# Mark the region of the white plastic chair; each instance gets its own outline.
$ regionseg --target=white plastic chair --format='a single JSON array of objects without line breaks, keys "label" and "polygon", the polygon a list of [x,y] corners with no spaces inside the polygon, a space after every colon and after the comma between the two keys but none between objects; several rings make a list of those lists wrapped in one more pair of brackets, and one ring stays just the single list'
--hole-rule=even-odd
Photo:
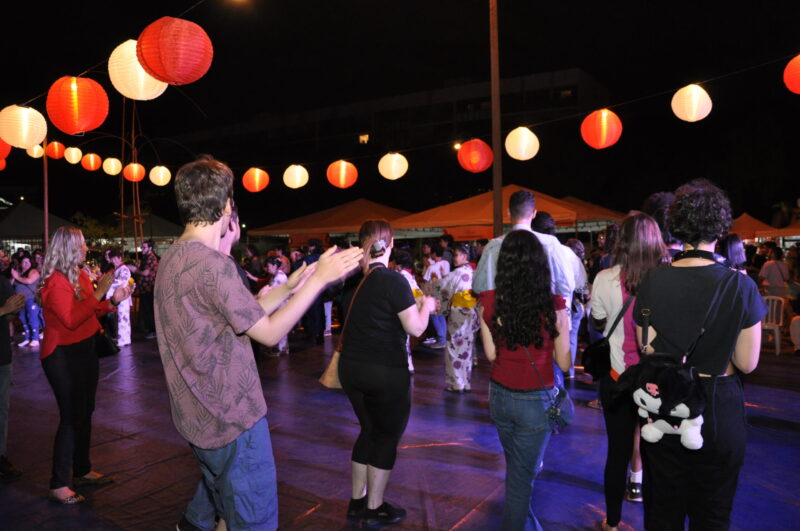
[{"label": "white plastic chair", "polygon": [[763,296],[763,298],[768,307],[768,311],[762,320],[762,330],[771,330],[773,334],[775,343],[775,351],[777,356],[780,356],[781,333],[781,329],[784,325],[784,308],[785,300],[782,296]]}]

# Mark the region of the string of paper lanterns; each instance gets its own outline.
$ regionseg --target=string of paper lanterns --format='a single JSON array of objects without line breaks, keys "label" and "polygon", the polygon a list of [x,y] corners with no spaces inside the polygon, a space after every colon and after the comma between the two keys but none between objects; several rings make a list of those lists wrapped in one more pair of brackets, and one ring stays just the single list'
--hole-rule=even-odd
[{"label": "string of paper lanterns", "polygon": [[343,189],[348,188],[357,182],[358,175],[357,168],[351,163],[343,160],[339,160],[330,164],[327,169],[326,174],[328,181],[335,187]]},{"label": "string of paper lanterns", "polygon": [[247,170],[242,179],[243,185],[247,191],[255,193],[260,191],[267,187],[269,183],[269,175],[262,169],[253,167]]},{"label": "string of paper lanterns", "polygon": [[141,66],[137,57],[137,41],[130,39],[115,48],[108,60],[108,70],[111,83],[118,92],[127,98],[140,101],[145,101],[154,99],[161,95],[167,88],[168,84],[153,77]]},{"label": "string of paper lanterns", "polygon": [[285,185],[291,189],[297,189],[306,185],[309,180],[309,175],[307,170],[303,166],[294,164],[286,169],[283,175],[283,181]]},{"label": "string of paper lanterns", "polygon": [[72,135],[78,134],[95,129],[102,125],[108,115],[109,101],[106,93],[100,84],[89,78],[65,76],[55,81],[48,92],[46,103],[46,109],[51,122],[55,127],[67,134]]},{"label": "string of paper lanterns", "polygon": [[55,159],[60,159],[64,157],[65,147],[63,144],[57,141],[52,141],[48,143],[45,149],[45,152],[48,158]]},{"label": "string of paper lanterns", "polygon": [[102,163],[102,159],[97,154],[93,153],[89,153],[82,156],[81,163],[82,167],[88,171],[96,171],[101,167]]}]

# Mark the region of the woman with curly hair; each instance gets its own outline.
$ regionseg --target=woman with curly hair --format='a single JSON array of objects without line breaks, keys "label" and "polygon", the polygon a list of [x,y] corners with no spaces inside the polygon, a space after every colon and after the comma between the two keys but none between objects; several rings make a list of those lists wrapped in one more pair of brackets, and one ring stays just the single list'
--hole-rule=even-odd
[{"label": "woman with curly hair", "polygon": [[[636,502],[642,502],[642,465],[638,442],[639,437],[637,408],[629,396],[619,393],[618,380],[626,369],[638,363],[640,358],[635,333],[635,324],[633,320],[633,306],[639,286],[646,272],[667,260],[668,254],[657,222],[647,214],[639,212],[628,216],[622,222],[614,252],[614,266],[599,272],[592,287],[592,324],[609,339],[611,371],[599,380],[599,392],[606,429],[608,445],[604,474],[604,490],[606,506],[606,518],[602,524],[604,531],[616,530],[621,518],[623,498]],[[626,488],[626,474],[629,462],[631,475]]]},{"label": "woman with curly hair", "polygon": [[492,362],[489,402],[491,418],[496,427],[506,458],[506,495],[501,530],[541,529],[532,509],[533,481],[550,437],[551,431],[546,412],[557,391],[554,387],[554,358],[560,369],[566,371],[570,366],[569,320],[564,299],[551,293],[549,268],[545,251],[535,235],[525,230],[515,230],[505,236],[498,256],[496,289],[480,293],[481,335],[487,358]]},{"label": "woman with curly hair", "polygon": [[[754,280],[719,263],[714,251],[716,242],[731,226],[730,205],[726,194],[708,181],[696,180],[679,188],[669,211],[669,230],[685,244],[685,250],[674,256],[672,263],[650,270],[641,282],[634,308],[638,340],[643,352],[649,354],[655,351],[672,354],[679,359],[689,354],[686,363],[695,370],[705,395],[702,429],[702,448],[689,450],[681,444],[679,435],[666,435],[658,442],[640,441],[645,470],[643,486],[645,526],[647,530],[683,530],[688,516],[690,529],[728,529],[739,472],[744,460],[746,437],[745,412],[741,380],[734,375],[738,371],[748,373],[754,370],[759,360],[762,318],[767,311]],[[642,329],[649,314],[647,344],[642,345]]]}]

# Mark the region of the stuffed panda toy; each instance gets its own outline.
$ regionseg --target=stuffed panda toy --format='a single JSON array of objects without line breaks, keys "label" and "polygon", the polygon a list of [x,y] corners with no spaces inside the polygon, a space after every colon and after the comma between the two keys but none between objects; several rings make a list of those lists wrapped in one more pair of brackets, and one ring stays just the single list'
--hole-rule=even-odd
[{"label": "stuffed panda toy", "polygon": [[633,400],[638,407],[638,415],[645,420],[641,428],[641,437],[648,442],[655,443],[661,440],[664,435],[679,435],[682,445],[688,449],[697,450],[703,446],[701,431],[705,398],[702,388],[696,380],[694,370],[686,366],[672,356],[665,354],[644,355],[640,363],[626,370],[620,378],[620,389],[632,391]]}]

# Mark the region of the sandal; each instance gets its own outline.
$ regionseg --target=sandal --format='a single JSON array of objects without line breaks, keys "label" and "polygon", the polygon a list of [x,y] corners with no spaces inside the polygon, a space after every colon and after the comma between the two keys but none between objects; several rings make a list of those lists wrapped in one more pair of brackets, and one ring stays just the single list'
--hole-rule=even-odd
[{"label": "sandal", "polygon": [[75,493],[64,498],[60,498],[51,492],[48,496],[48,500],[54,502],[65,505],[69,505],[78,504],[87,500],[82,494]]},{"label": "sandal", "polygon": [[90,485],[95,486],[108,484],[114,482],[113,476],[106,475],[95,473],[95,476],[90,476],[87,474],[86,476],[76,477],[73,478],[73,484],[76,486]]}]

